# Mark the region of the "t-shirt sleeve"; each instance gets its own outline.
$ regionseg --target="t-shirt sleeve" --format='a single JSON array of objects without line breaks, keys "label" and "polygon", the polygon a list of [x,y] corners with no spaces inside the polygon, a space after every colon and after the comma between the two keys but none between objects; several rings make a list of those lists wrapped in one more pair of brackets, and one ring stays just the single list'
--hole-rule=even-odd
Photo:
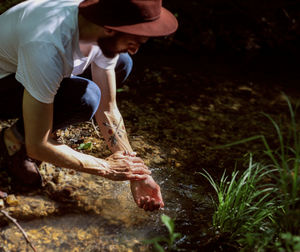
[{"label": "t-shirt sleeve", "polygon": [[95,56],[94,60],[93,60],[96,65],[103,69],[109,70],[111,69],[115,69],[117,62],[119,58],[119,54],[118,54],[113,58],[109,58],[105,57],[100,48],[100,47],[96,46],[98,47],[98,50]]},{"label": "t-shirt sleeve", "polygon": [[29,43],[20,47],[18,51],[18,65],[16,73],[16,78],[33,97],[39,101],[43,103],[53,103],[56,94],[61,82],[63,78],[63,62],[58,50],[55,46],[50,43],[34,42]]}]

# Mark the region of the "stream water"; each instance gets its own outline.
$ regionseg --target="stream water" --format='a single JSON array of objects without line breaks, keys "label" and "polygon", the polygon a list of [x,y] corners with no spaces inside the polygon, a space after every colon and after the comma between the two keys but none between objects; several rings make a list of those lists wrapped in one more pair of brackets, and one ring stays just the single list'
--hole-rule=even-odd
[{"label": "stream water", "polygon": [[[167,230],[160,220],[160,215],[163,213],[175,219],[175,231],[181,233],[182,237],[176,242],[180,251],[196,251],[200,244],[198,238],[205,235],[209,225],[207,211],[210,206],[209,198],[202,188],[184,180],[184,176],[177,177],[163,169],[152,169],[153,176],[161,187],[165,203],[165,209],[153,213],[147,212],[137,207],[132,199],[128,182],[113,182],[85,174],[72,177],[64,174],[62,184],[77,187],[72,196],[73,202],[65,202],[65,208],[58,214],[50,214],[50,206],[44,210],[49,213],[42,217],[19,221],[20,224],[28,234],[30,239],[38,251],[151,251],[152,249],[149,245],[145,245],[142,241],[158,236],[168,236]],[[0,230],[0,251],[31,251],[21,233],[12,223]],[[43,208],[39,206],[29,197],[21,203],[28,208],[42,208],[38,210],[43,213]],[[47,204],[43,203],[44,209]]]}]

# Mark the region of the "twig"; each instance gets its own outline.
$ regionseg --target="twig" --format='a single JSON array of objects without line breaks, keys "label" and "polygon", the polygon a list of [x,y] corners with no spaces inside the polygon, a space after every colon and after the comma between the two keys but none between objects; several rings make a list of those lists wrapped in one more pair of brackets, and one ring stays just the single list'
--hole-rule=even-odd
[{"label": "twig", "polygon": [[94,123],[94,121],[95,120],[91,119],[91,123],[95,131],[95,132],[100,139],[101,137],[98,130],[97,129]]},{"label": "twig", "polygon": [[2,214],[16,225],[17,227],[22,233],[27,242],[33,250],[33,251],[37,252],[36,248],[33,245],[30,241],[28,237],[28,236],[24,230],[19,224],[16,219],[15,219],[8,214],[9,213],[3,210],[0,210]]}]

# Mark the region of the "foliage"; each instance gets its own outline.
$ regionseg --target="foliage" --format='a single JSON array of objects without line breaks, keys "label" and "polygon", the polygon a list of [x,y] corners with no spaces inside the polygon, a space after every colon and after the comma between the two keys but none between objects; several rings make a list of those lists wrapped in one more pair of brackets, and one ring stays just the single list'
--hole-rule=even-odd
[{"label": "foliage", "polygon": [[289,233],[284,233],[280,234],[280,238],[275,244],[279,251],[281,252],[285,252],[285,251],[289,252],[296,251],[300,251],[300,236],[295,236],[288,232]]},{"label": "foliage", "polygon": [[231,240],[236,240],[245,248],[255,249],[259,251],[269,248],[285,251],[294,251],[299,246],[300,208],[299,210],[300,200],[299,196],[300,188],[300,178],[299,174],[300,156],[300,138],[295,117],[295,113],[288,98],[285,96],[289,109],[291,117],[290,131],[287,139],[285,139],[279,126],[270,116],[265,115],[272,123],[277,133],[279,142],[279,148],[275,150],[271,149],[265,137],[260,135],[251,137],[222,147],[227,147],[258,139],[262,140],[266,149],[264,151],[268,161],[266,165],[264,161],[253,164],[252,157],[250,157],[249,168],[237,179],[238,172],[233,172],[231,181],[228,180],[224,173],[218,185],[207,172],[203,174],[209,181],[217,193],[218,197],[216,204],[217,209],[213,217],[213,223],[214,227]]},{"label": "foliage", "polygon": [[92,143],[90,142],[86,142],[88,143],[81,143],[78,148],[80,150],[91,150],[92,148]]},{"label": "foliage", "polygon": [[238,240],[249,239],[249,237],[245,237],[244,234],[256,232],[265,232],[270,229],[270,224],[274,222],[274,215],[276,212],[277,208],[274,196],[275,190],[276,190],[273,184],[265,183],[267,176],[275,171],[268,166],[263,166],[258,163],[253,163],[251,155],[250,157],[249,166],[238,179],[238,172],[234,171],[232,174],[230,182],[224,171],[224,173],[219,184],[216,183],[210,175],[206,172],[202,175],[206,177],[216,192],[218,197],[218,202],[215,201],[216,211],[213,216],[213,225],[218,232],[225,234],[228,239],[233,241]]},{"label": "foliage", "polygon": [[161,216],[161,220],[167,228],[169,233],[169,237],[156,237],[152,239],[144,241],[148,244],[153,244],[154,248],[158,251],[161,252],[165,251],[162,245],[162,243],[166,243],[167,245],[167,249],[168,251],[172,249],[174,249],[174,243],[176,240],[177,239],[181,237],[181,234],[179,233],[175,233],[175,226],[174,222],[169,216],[162,214]]}]

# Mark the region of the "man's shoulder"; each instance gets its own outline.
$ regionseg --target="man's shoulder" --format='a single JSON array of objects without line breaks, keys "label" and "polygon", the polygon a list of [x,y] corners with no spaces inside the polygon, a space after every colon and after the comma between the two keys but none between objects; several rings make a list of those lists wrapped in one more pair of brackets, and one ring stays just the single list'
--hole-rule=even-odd
[{"label": "man's shoulder", "polygon": [[77,6],[74,1],[66,0],[52,0],[50,1],[46,0],[34,1],[30,0],[33,8],[24,8],[24,14],[21,19],[19,23],[18,32],[20,40],[20,45],[32,41],[39,41],[40,43],[44,43],[49,42],[55,45],[60,49],[66,48],[73,39],[76,34],[77,28]]}]

